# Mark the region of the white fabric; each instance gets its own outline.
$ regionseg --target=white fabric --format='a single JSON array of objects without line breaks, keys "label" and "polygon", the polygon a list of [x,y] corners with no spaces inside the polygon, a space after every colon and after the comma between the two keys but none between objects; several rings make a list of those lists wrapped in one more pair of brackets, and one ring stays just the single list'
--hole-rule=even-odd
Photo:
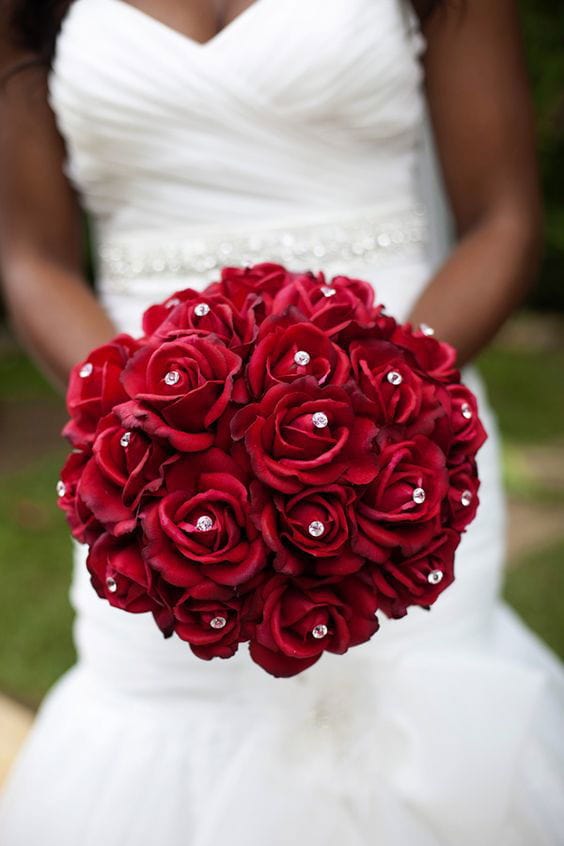
[{"label": "white fabric", "polygon": [[[88,582],[82,548],[76,548],[72,596],[79,661],[48,694],[0,803],[1,846],[152,846],[160,842],[172,846],[398,846],[554,846],[564,843],[564,672],[558,659],[499,597],[504,556],[504,505],[500,482],[497,429],[477,374],[470,367],[464,375],[478,396],[490,439],[479,454],[482,505],[456,556],[456,580],[429,612],[415,608],[401,622],[384,619],[374,639],[342,656],[329,655],[294,679],[273,679],[251,661],[245,646],[232,660],[199,661],[179,639],[164,640],[148,615],[127,615],[98,600]],[[416,169],[424,110],[419,59],[424,43],[401,0],[259,0],[210,42],[201,46],[119,0],[77,0],[65,20],[50,81],[51,101],[69,150],[67,168],[95,222],[98,243],[174,237],[187,243],[199,227],[221,228],[228,239],[234,227],[274,227],[282,220],[322,219],[380,204],[383,215],[421,202]],[[435,258],[420,245],[416,252],[379,267],[352,261],[344,268],[371,281],[390,311],[403,318],[426,283]],[[136,332],[143,307],[182,286],[168,274],[130,281],[120,293],[99,277],[101,299],[119,327]],[[183,285],[204,286],[214,271],[187,278]]]}]

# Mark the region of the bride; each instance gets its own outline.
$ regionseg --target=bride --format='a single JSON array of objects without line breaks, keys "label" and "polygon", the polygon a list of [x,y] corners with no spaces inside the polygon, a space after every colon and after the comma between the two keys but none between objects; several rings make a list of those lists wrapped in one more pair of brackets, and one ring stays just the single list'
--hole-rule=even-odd
[{"label": "bride", "polygon": [[[149,615],[127,615],[98,600],[88,581],[84,549],[76,545],[72,592],[78,661],[48,693],[0,801],[1,846],[156,846],[266,846],[553,846],[564,843],[564,673],[559,660],[499,597],[505,545],[497,427],[472,361],[521,299],[538,267],[540,216],[530,103],[514,5],[511,0],[443,2],[370,0],[227,0],[219,10],[208,0],[77,0],[37,4],[29,0],[2,3],[1,178],[0,232],[1,270],[13,323],[31,354],[62,389],[72,365],[119,330],[139,332],[142,309],[182,287],[204,287],[223,266],[273,260],[294,269],[319,269],[368,279],[394,316],[428,324],[457,348],[466,383],[477,393],[489,438],[479,455],[481,506],[456,555],[456,581],[429,612],[415,606],[403,620],[382,619],[377,638],[340,656],[327,654],[309,670],[291,679],[272,678],[255,665],[244,647],[229,661],[197,659],[180,639],[164,640]],[[428,107],[458,239],[439,263],[438,245],[446,233],[436,182],[420,151]],[[83,279],[81,206],[92,222],[97,288],[95,297]]]}]

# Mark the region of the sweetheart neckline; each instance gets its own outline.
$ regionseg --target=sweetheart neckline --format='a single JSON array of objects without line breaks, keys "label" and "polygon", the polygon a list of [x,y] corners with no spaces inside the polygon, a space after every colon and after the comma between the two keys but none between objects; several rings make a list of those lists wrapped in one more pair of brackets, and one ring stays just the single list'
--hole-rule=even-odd
[{"label": "sweetheart neckline", "polygon": [[264,4],[264,0],[254,0],[215,34],[210,38],[202,42],[195,39],[152,15],[133,5],[127,0],[109,0],[112,4],[124,7],[126,11],[130,10],[133,15],[137,15],[139,19],[144,20],[150,25],[161,29],[194,48],[202,52],[213,47],[242,25],[250,14]]}]

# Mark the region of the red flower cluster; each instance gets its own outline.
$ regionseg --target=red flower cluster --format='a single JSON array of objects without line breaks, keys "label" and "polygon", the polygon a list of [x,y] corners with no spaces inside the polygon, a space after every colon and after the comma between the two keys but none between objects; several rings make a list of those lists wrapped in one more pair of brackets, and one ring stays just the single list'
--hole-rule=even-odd
[{"label": "red flower cluster", "polygon": [[321,272],[291,273],[279,264],[263,262],[247,268],[226,267],[205,291],[183,290],[145,312],[141,339],[120,335],[74,368],[68,390],[70,421],[63,430],[73,447],[58,484],[59,500],[76,539],[89,545],[88,567],[96,593],[113,605],[133,613],[151,612],[165,637],[177,633],[201,659],[233,656],[241,642],[250,642],[251,658],[275,676],[291,676],[314,664],[326,649],[337,654],[368,640],[379,628],[377,612],[399,619],[412,604],[428,608],[454,579],[453,557],[463,531],[476,514],[478,483],[475,454],[486,438],[473,395],[460,382],[453,348],[432,338],[428,329],[399,325],[376,303],[369,283],[337,275],[329,283]]}]

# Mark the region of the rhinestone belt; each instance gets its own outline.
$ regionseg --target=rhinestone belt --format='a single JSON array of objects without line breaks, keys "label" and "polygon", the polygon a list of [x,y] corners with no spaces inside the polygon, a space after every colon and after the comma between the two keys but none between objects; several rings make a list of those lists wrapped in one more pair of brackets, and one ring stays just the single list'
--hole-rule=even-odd
[{"label": "rhinestone belt", "polygon": [[125,291],[130,280],[175,277],[201,276],[226,265],[241,265],[263,261],[276,261],[290,268],[298,266],[314,270],[341,265],[345,268],[365,264],[378,264],[405,254],[420,253],[422,246],[428,239],[428,227],[424,206],[416,206],[408,210],[382,217],[382,209],[369,208],[320,221],[318,217],[312,222],[276,226],[248,225],[243,228],[214,228],[156,232],[103,240],[99,248],[99,271],[106,291]]}]

